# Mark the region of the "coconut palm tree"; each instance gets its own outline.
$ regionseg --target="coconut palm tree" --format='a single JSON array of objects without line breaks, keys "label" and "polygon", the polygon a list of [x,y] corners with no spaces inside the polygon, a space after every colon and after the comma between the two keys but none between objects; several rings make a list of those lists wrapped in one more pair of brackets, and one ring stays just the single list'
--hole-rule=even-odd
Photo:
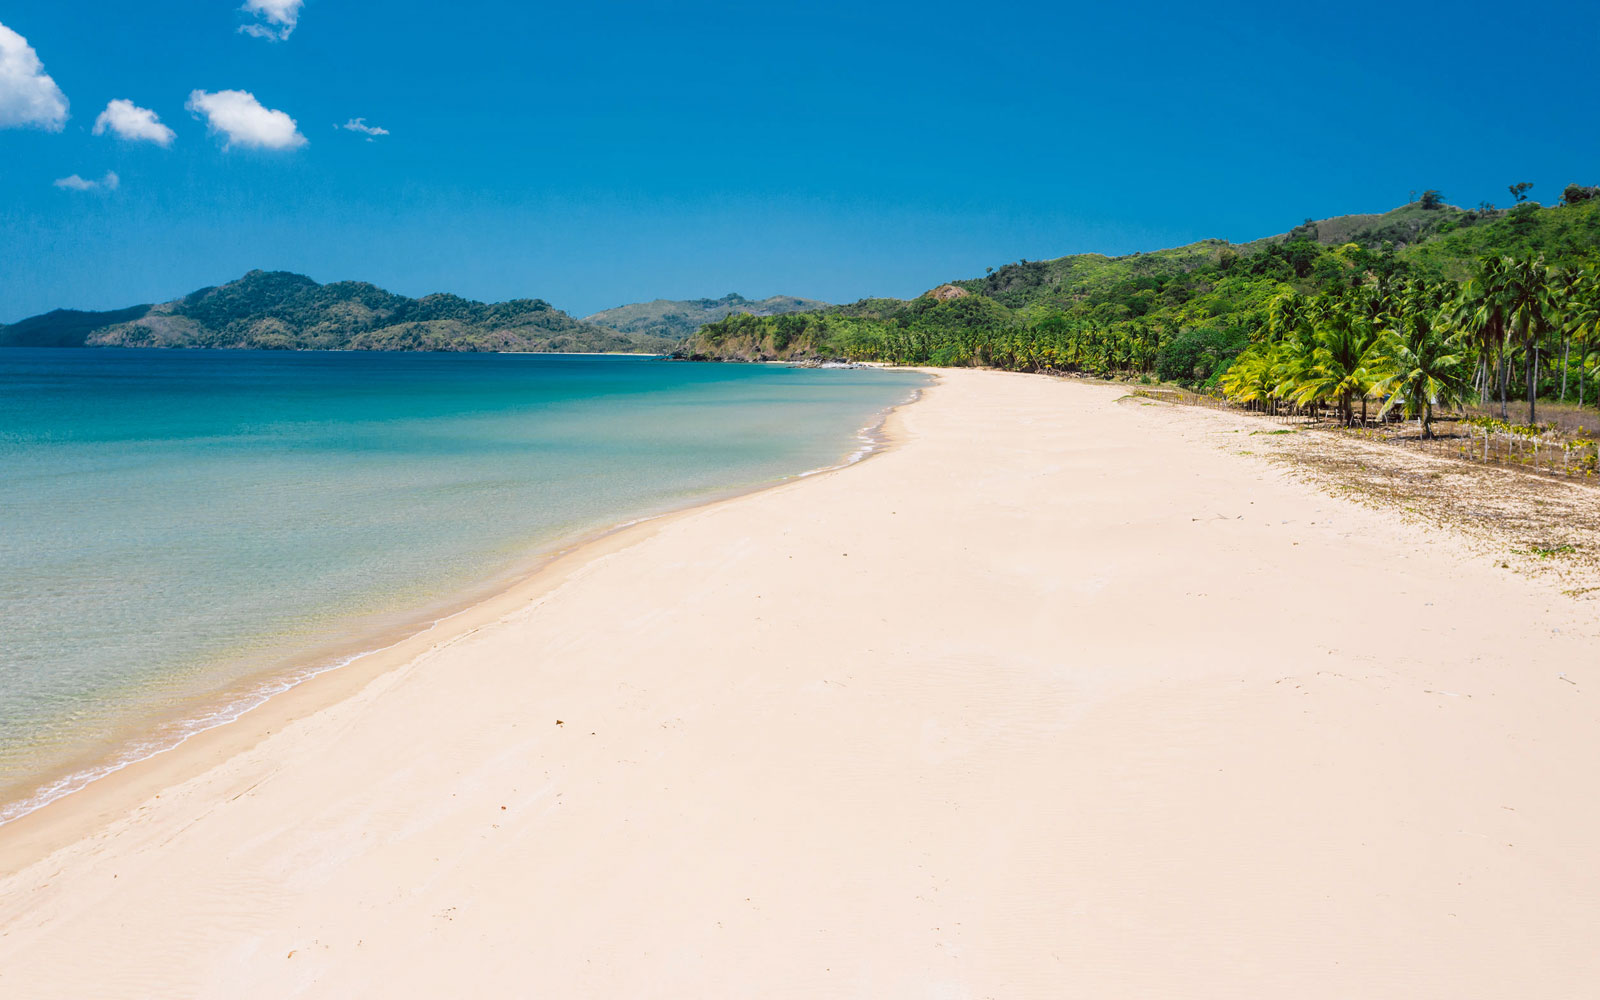
[{"label": "coconut palm tree", "polygon": [[1508,418],[1507,381],[1504,362],[1506,357],[1506,310],[1504,305],[1508,260],[1498,257],[1486,257],[1481,260],[1478,273],[1465,284],[1458,302],[1457,324],[1469,337],[1483,372],[1483,395],[1487,395],[1489,374],[1495,372],[1499,383],[1502,420]]},{"label": "coconut palm tree", "polygon": [[1573,339],[1570,317],[1579,295],[1584,275],[1582,269],[1570,268],[1552,278],[1552,297],[1558,313],[1552,325],[1561,334],[1560,389],[1560,400],[1564,405],[1567,394],[1571,347]]},{"label": "coconut palm tree", "polygon": [[1277,396],[1277,383],[1276,370],[1279,364],[1280,346],[1275,344],[1257,344],[1246,350],[1220,379],[1221,388],[1229,399],[1252,406],[1259,404],[1265,412],[1274,413]]},{"label": "coconut palm tree", "polygon": [[1513,340],[1525,349],[1528,402],[1528,425],[1536,424],[1537,373],[1540,342],[1557,312],[1549,270],[1541,258],[1513,262],[1508,268],[1503,300],[1508,332]]},{"label": "coconut palm tree", "polygon": [[1386,397],[1379,412],[1380,418],[1399,403],[1406,418],[1419,420],[1423,439],[1431,439],[1433,411],[1436,406],[1460,404],[1470,386],[1470,381],[1463,370],[1466,355],[1458,338],[1446,335],[1435,319],[1441,315],[1436,297],[1420,280],[1407,287],[1401,295],[1399,324],[1384,333],[1381,366],[1388,372],[1374,384],[1374,391]]},{"label": "coconut palm tree", "polygon": [[1568,285],[1565,300],[1564,331],[1571,340],[1579,345],[1580,355],[1578,367],[1578,404],[1581,409],[1584,403],[1585,376],[1591,350],[1596,343],[1600,343],[1600,264],[1592,264],[1576,274],[1574,280]]},{"label": "coconut palm tree", "polygon": [[1298,335],[1308,327],[1310,319],[1309,303],[1305,297],[1292,289],[1288,289],[1273,298],[1268,306],[1267,328],[1269,339],[1275,342],[1286,340]]},{"label": "coconut palm tree", "polygon": [[1375,373],[1381,357],[1377,335],[1363,306],[1342,298],[1331,298],[1317,307],[1310,338],[1303,338],[1291,356],[1293,386],[1290,397],[1299,405],[1327,401],[1337,401],[1346,427],[1355,423],[1353,400],[1359,396],[1364,401],[1377,379]]}]

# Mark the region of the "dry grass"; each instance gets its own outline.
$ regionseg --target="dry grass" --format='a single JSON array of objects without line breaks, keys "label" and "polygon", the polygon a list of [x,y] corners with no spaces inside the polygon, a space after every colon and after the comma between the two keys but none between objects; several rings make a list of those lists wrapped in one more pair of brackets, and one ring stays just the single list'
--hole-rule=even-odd
[{"label": "dry grass", "polygon": [[1284,443],[1266,452],[1271,459],[1316,481],[1325,490],[1371,506],[1397,509],[1418,520],[1467,535],[1502,554],[1502,561],[1525,571],[1574,577],[1573,586],[1600,585],[1600,491],[1587,484],[1404,450],[1381,443],[1356,440],[1343,435],[1312,432],[1276,438]]},{"label": "dry grass", "polygon": [[[1536,408],[1538,423],[1553,425],[1559,433],[1564,435],[1593,438],[1600,427],[1600,413],[1594,407],[1594,386],[1589,386],[1587,406],[1579,408],[1574,402],[1561,403],[1541,399]],[[1468,415],[1501,419],[1500,405],[1496,402],[1492,404],[1470,404],[1465,408]],[[1526,401],[1509,401],[1507,409],[1510,422],[1521,424],[1526,421],[1527,413]],[[1571,392],[1575,400],[1576,388],[1572,387]]]}]

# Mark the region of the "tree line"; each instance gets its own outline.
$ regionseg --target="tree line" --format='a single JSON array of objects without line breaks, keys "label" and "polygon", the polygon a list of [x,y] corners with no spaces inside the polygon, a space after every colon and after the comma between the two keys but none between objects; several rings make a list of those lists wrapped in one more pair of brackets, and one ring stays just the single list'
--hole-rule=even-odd
[{"label": "tree line", "polygon": [[1599,345],[1594,332],[1595,266],[1600,260],[1600,201],[1592,188],[1570,187],[1558,208],[1525,203],[1504,211],[1485,204],[1475,211],[1450,208],[1435,191],[1356,230],[1347,219],[1308,223],[1280,239],[1240,246],[1215,239],[1168,251],[1114,258],[1091,255],[1011,264],[909,301],[877,299],[819,311],[772,317],[739,315],[705,326],[684,344],[683,357],[758,359],[835,358],[933,366],[986,366],[1019,371],[1066,372],[1177,383],[1274,410],[1312,408],[1352,422],[1364,411],[1413,413],[1430,424],[1433,409],[1470,396],[1499,401],[1504,416],[1512,399],[1536,405],[1540,396],[1589,402]]},{"label": "tree line", "polygon": [[1541,387],[1565,402],[1571,380],[1579,406],[1584,404],[1587,375],[1595,369],[1595,348],[1600,345],[1600,264],[1559,271],[1538,259],[1490,257],[1479,262],[1476,273],[1464,284],[1410,278],[1388,288],[1381,284],[1310,297],[1288,290],[1272,299],[1261,339],[1245,350],[1219,379],[1228,399],[1275,413],[1283,406],[1333,408],[1344,424],[1356,423],[1355,406],[1377,401],[1379,417],[1398,407],[1406,418],[1419,420],[1424,438],[1430,436],[1434,409],[1459,404],[1471,397],[1499,401],[1502,419],[1509,419],[1509,398],[1515,383],[1527,405],[1527,425],[1535,425]]}]

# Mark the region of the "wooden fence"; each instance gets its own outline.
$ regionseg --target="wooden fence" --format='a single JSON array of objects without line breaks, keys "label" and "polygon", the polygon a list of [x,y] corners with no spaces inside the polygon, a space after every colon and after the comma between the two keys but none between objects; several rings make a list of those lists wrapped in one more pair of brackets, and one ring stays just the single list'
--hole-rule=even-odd
[{"label": "wooden fence", "polygon": [[1563,440],[1473,425],[1460,422],[1454,435],[1427,440],[1407,441],[1407,447],[1415,444],[1432,453],[1449,455],[1479,462],[1511,466],[1554,475],[1594,477],[1600,464],[1600,443],[1584,440]]}]

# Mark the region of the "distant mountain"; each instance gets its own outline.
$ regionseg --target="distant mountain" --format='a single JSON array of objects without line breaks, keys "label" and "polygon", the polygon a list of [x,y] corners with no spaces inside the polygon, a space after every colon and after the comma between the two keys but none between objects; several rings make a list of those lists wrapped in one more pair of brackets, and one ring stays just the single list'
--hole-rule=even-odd
[{"label": "distant mountain", "polygon": [[823,309],[828,303],[790,296],[774,296],[761,300],[749,300],[734,292],[719,299],[667,300],[662,299],[616,307],[585,317],[585,321],[622,333],[666,338],[677,342],[692,334],[703,325],[737,313],[763,317]]},{"label": "distant mountain", "polygon": [[81,311],[60,309],[23,320],[8,326],[0,325],[0,346],[33,347],[81,347],[90,333],[102,328],[138,319],[150,312],[151,306],[141,305],[114,311]]},{"label": "distant mountain", "polygon": [[0,328],[0,346],[100,347],[104,346],[413,351],[618,352],[662,353],[671,349],[677,339],[617,331],[579,320],[539,299],[522,299],[488,305],[443,293],[412,300],[360,281],[320,284],[307,276],[285,272],[252,271],[234,282],[199,290],[175,301],[108,312],[55,311]]}]

